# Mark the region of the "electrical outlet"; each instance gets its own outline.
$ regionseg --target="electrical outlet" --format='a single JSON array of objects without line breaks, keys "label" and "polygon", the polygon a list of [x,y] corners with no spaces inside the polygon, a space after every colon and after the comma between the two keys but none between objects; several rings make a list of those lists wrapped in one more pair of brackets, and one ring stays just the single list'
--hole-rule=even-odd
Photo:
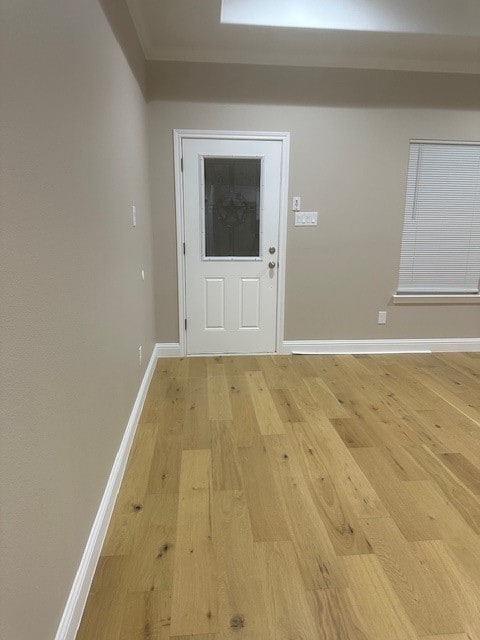
[{"label": "electrical outlet", "polygon": [[136,227],[137,222],[136,211],[136,206],[133,202],[132,207],[132,223],[133,227]]},{"label": "electrical outlet", "polygon": [[141,272],[141,276],[143,281],[145,281],[145,272],[142,268]]},{"label": "electrical outlet", "polygon": [[138,349],[139,357],[139,364],[143,363],[142,362],[142,346],[140,345]]},{"label": "electrical outlet", "polygon": [[384,325],[387,321],[387,312],[385,311],[379,311],[378,316],[378,324]]},{"label": "electrical outlet", "polygon": [[292,201],[292,210],[295,211],[300,211],[301,207],[301,197],[299,196],[293,196]]}]

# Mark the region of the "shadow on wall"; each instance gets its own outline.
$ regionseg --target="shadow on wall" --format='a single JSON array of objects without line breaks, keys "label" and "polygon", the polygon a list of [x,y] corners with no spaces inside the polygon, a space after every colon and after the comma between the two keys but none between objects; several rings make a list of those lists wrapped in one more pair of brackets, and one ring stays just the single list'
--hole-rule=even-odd
[{"label": "shadow on wall", "polygon": [[133,74],[145,98],[146,98],[146,70],[144,54],[127,6],[124,0],[99,0],[99,3],[122,50]]},{"label": "shadow on wall", "polygon": [[317,105],[351,107],[442,108],[480,109],[480,79],[478,75],[332,68],[289,67],[254,65],[203,63],[147,61],[148,100],[169,100],[209,102],[290,105]]}]

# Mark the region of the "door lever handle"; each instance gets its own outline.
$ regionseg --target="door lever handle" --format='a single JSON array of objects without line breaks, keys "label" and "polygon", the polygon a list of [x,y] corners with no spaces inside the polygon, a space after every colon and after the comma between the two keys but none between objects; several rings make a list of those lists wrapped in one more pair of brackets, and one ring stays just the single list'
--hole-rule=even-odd
[{"label": "door lever handle", "polygon": [[270,261],[268,265],[270,269],[271,269],[275,268],[276,264],[274,261]]}]

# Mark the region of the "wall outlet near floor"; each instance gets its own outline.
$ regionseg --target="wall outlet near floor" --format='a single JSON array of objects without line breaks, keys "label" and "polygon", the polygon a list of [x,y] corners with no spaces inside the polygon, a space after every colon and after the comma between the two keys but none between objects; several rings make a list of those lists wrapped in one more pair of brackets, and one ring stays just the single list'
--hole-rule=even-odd
[{"label": "wall outlet near floor", "polygon": [[379,311],[378,314],[378,324],[382,325],[386,324],[387,320],[387,312],[385,311]]},{"label": "wall outlet near floor", "polygon": [[141,344],[138,348],[139,360],[139,364],[143,363],[142,362],[142,347]]},{"label": "wall outlet near floor", "polygon": [[133,202],[132,204],[132,223],[133,227],[136,227],[137,220],[136,213],[136,206]]},{"label": "wall outlet near floor", "polygon": [[299,211],[295,213],[295,226],[317,226],[318,212],[303,212]]}]

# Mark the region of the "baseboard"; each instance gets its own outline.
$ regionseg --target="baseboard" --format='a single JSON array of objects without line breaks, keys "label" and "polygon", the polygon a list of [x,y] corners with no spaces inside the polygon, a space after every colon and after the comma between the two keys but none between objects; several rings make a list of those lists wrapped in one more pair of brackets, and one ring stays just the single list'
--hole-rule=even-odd
[{"label": "baseboard", "polygon": [[377,340],[315,340],[283,341],[283,352],[287,354],[356,354],[411,353],[452,352],[480,352],[480,338],[435,338],[431,339],[399,339]]},{"label": "baseboard", "polygon": [[156,347],[156,353],[158,358],[167,357],[180,357],[182,356],[180,344],[178,343],[157,343],[155,349]]},{"label": "baseboard", "polygon": [[74,640],[79,626],[91,584],[121,483],[138,422],[157,360],[157,345],[155,345],[139,389],[120,447],[118,451],[96,516],[75,578],[54,640]]}]

